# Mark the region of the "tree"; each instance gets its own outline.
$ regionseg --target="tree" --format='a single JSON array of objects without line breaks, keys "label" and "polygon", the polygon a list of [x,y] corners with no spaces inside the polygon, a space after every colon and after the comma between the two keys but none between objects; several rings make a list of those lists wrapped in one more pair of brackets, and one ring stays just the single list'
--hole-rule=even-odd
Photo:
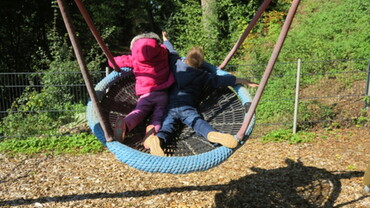
[{"label": "tree", "polygon": [[203,24],[204,26],[204,30],[206,33],[210,33],[214,31],[214,28],[211,28],[215,25],[215,21],[217,21],[217,4],[216,0],[201,0],[202,18]]},{"label": "tree", "polygon": [[47,28],[49,27],[52,14],[51,2],[47,0],[32,0],[28,1],[16,0],[2,0],[0,3],[0,40],[1,38],[0,47],[1,54],[0,59],[0,71],[7,72],[29,71],[33,71],[33,65],[37,59],[37,51],[41,48],[45,49],[49,46],[46,40]]}]

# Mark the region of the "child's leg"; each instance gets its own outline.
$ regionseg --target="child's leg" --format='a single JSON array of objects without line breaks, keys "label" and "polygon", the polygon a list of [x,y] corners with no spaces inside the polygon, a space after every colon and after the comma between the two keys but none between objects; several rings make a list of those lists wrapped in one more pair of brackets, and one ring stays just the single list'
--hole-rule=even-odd
[{"label": "child's leg", "polygon": [[176,131],[175,124],[177,121],[176,113],[174,109],[169,109],[171,110],[167,111],[160,129],[156,135],[157,136],[165,142],[163,143],[167,143],[170,139],[174,132]]},{"label": "child's leg", "polygon": [[197,134],[202,136],[205,138],[207,138],[208,133],[214,131],[216,131],[211,125],[202,118],[196,109],[196,108],[189,106],[185,106],[181,107],[181,118],[183,123],[188,126],[192,128]]},{"label": "child's leg", "polygon": [[155,130],[155,132],[158,132],[161,127],[162,122],[167,105],[168,101],[168,95],[166,91],[159,91],[155,93],[155,98],[151,100],[155,105],[150,123],[150,124],[154,126]]},{"label": "child's leg", "polygon": [[141,122],[142,122],[146,115],[151,111],[152,107],[151,103],[147,100],[149,93],[140,97],[136,106],[134,110],[129,113],[126,117],[119,117],[116,121],[114,131],[114,136],[116,140],[122,143],[125,137],[126,133],[130,131],[134,128]]},{"label": "child's leg", "polygon": [[201,117],[195,108],[188,107],[183,109],[183,122],[194,130],[197,134],[201,135],[205,138],[207,138],[210,142],[214,143],[218,143],[228,148],[235,148],[238,144],[238,140],[232,135],[218,132],[207,122]]},{"label": "child's leg", "polygon": [[137,125],[141,123],[144,119],[151,111],[153,107],[152,101],[151,103],[150,101],[150,97],[151,99],[150,93],[148,93],[146,94],[141,96],[138,100],[138,102],[134,110],[129,113],[125,118],[125,121],[127,126],[127,130],[128,132],[135,128]]},{"label": "child's leg", "polygon": [[172,115],[176,115],[172,113],[170,109],[164,119],[163,124],[161,128],[156,135],[151,135],[145,140],[144,145],[145,148],[150,149],[151,154],[160,156],[164,156],[163,145],[167,143],[172,134],[175,130],[174,123],[175,125],[175,117]]}]

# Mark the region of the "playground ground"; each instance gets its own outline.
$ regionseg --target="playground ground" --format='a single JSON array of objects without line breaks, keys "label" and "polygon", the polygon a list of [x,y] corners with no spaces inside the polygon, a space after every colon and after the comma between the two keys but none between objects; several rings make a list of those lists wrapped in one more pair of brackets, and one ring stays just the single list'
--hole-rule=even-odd
[{"label": "playground ground", "polygon": [[314,142],[295,145],[284,143],[262,143],[257,139],[251,139],[233,154],[230,158],[220,165],[208,171],[177,175],[143,172],[132,168],[120,162],[109,152],[97,154],[81,155],[62,155],[54,156],[40,155],[31,157],[27,156],[19,156],[12,158],[0,154],[0,206],[5,207],[146,207],[279,207],[370,207],[370,193],[366,193],[362,182],[364,171],[370,160],[370,127],[352,127],[345,129],[338,129],[329,131],[321,130],[315,133],[318,135]]}]

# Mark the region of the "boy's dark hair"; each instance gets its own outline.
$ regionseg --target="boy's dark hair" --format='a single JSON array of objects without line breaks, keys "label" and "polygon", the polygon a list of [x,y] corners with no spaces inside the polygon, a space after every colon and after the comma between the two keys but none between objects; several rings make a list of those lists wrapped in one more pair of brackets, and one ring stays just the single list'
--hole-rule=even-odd
[{"label": "boy's dark hair", "polygon": [[184,62],[188,65],[194,68],[198,69],[202,67],[204,62],[204,55],[203,51],[200,47],[196,46],[192,48],[187,52],[186,58]]}]

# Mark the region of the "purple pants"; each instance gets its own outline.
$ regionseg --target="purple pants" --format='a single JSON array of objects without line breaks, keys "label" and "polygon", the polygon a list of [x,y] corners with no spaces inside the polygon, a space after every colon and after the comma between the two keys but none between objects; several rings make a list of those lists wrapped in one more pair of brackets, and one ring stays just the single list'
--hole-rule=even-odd
[{"label": "purple pants", "polygon": [[155,91],[143,95],[139,97],[138,102],[134,110],[129,113],[124,119],[126,123],[129,132],[130,131],[143,121],[146,116],[153,112],[150,122],[154,127],[157,133],[161,127],[162,120],[164,115],[164,112],[166,108],[168,100],[168,95],[167,91]]}]

